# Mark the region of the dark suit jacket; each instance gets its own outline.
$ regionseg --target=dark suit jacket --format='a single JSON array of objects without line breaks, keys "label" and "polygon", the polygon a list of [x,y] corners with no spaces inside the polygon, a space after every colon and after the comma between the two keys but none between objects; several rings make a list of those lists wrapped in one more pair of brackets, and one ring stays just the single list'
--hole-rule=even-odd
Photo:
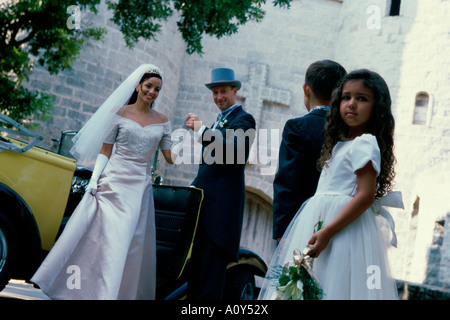
[{"label": "dark suit jacket", "polygon": [[227,115],[227,124],[222,127],[218,126],[215,130],[207,129],[203,133],[201,142],[203,146],[202,160],[199,166],[197,177],[191,184],[204,190],[204,203],[200,221],[210,239],[228,252],[233,259],[237,259],[241,233],[245,199],[245,179],[244,170],[255,135],[255,119],[240,106]]},{"label": "dark suit jacket", "polygon": [[282,136],[282,140],[279,152],[279,164],[277,173],[276,173],[273,186],[274,190],[273,213],[273,235],[274,239],[282,237],[287,227],[303,203],[315,193],[320,175],[320,171],[317,168],[317,162],[320,156],[324,138],[324,128],[327,111],[323,109],[314,110],[302,117],[288,120],[285,125]]}]

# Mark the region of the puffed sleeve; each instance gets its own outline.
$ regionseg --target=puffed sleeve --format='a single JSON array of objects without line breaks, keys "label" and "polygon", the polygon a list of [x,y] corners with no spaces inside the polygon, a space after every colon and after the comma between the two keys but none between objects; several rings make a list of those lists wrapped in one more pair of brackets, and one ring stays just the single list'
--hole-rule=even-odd
[{"label": "puffed sleeve", "polygon": [[117,119],[117,117],[114,117],[112,122],[109,126],[106,132],[104,137],[103,142],[109,144],[114,144],[119,131],[119,122]]},{"label": "puffed sleeve", "polygon": [[354,172],[362,168],[370,161],[373,167],[377,173],[377,176],[380,172],[381,162],[381,156],[379,147],[377,142],[376,137],[370,134],[364,134],[353,141],[350,151],[350,159],[353,171]]},{"label": "puffed sleeve", "polygon": [[160,142],[160,149],[162,150],[166,150],[171,148],[172,144],[171,135],[172,137],[172,132],[170,124],[170,122],[168,122],[164,124],[164,128],[163,135]]}]

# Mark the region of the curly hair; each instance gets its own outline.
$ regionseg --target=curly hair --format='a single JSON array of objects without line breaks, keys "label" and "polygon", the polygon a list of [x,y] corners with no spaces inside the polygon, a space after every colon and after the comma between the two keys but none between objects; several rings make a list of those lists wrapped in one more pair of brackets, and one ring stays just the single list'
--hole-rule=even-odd
[{"label": "curly hair", "polygon": [[372,114],[367,126],[367,132],[375,136],[377,140],[381,155],[381,171],[377,178],[376,185],[376,193],[375,197],[378,199],[392,190],[395,175],[394,166],[396,162],[393,150],[394,146],[393,136],[394,134],[395,122],[391,110],[391,99],[389,89],[383,78],[375,72],[365,69],[352,71],[344,77],[333,92],[329,114],[328,112],[325,128],[325,138],[321,157],[318,163],[321,168],[326,167],[328,159],[331,159],[334,146],[340,141],[344,140],[348,137],[349,129],[348,125],[343,121],[340,115],[340,105],[342,97],[343,86],[349,81],[361,80],[367,88],[371,90],[374,95],[375,101],[372,111]]}]

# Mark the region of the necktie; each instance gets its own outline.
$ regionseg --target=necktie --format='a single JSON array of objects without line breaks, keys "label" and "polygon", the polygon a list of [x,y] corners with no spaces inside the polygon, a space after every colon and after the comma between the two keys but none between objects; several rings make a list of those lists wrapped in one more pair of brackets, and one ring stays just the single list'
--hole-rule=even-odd
[{"label": "necktie", "polygon": [[212,129],[215,129],[218,125],[222,118],[222,113],[219,113],[216,120],[213,125]]}]

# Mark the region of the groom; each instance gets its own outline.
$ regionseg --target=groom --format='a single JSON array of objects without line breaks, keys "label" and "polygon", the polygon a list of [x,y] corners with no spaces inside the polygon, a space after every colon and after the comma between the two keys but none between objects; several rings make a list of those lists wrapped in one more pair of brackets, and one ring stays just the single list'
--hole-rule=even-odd
[{"label": "groom", "polygon": [[212,69],[211,75],[212,81],[206,84],[207,88],[211,90],[214,101],[220,112],[214,124],[209,128],[202,124],[197,116],[191,113],[186,123],[187,127],[194,130],[196,139],[202,144],[202,160],[199,166],[197,178],[191,184],[204,190],[204,203],[193,247],[188,282],[188,299],[197,300],[222,300],[225,282],[227,264],[233,261],[237,261],[242,226],[245,196],[245,185],[244,170],[255,135],[255,118],[241,107],[235,103],[237,92],[241,86],[241,82],[235,79],[233,70],[226,68]]}]

